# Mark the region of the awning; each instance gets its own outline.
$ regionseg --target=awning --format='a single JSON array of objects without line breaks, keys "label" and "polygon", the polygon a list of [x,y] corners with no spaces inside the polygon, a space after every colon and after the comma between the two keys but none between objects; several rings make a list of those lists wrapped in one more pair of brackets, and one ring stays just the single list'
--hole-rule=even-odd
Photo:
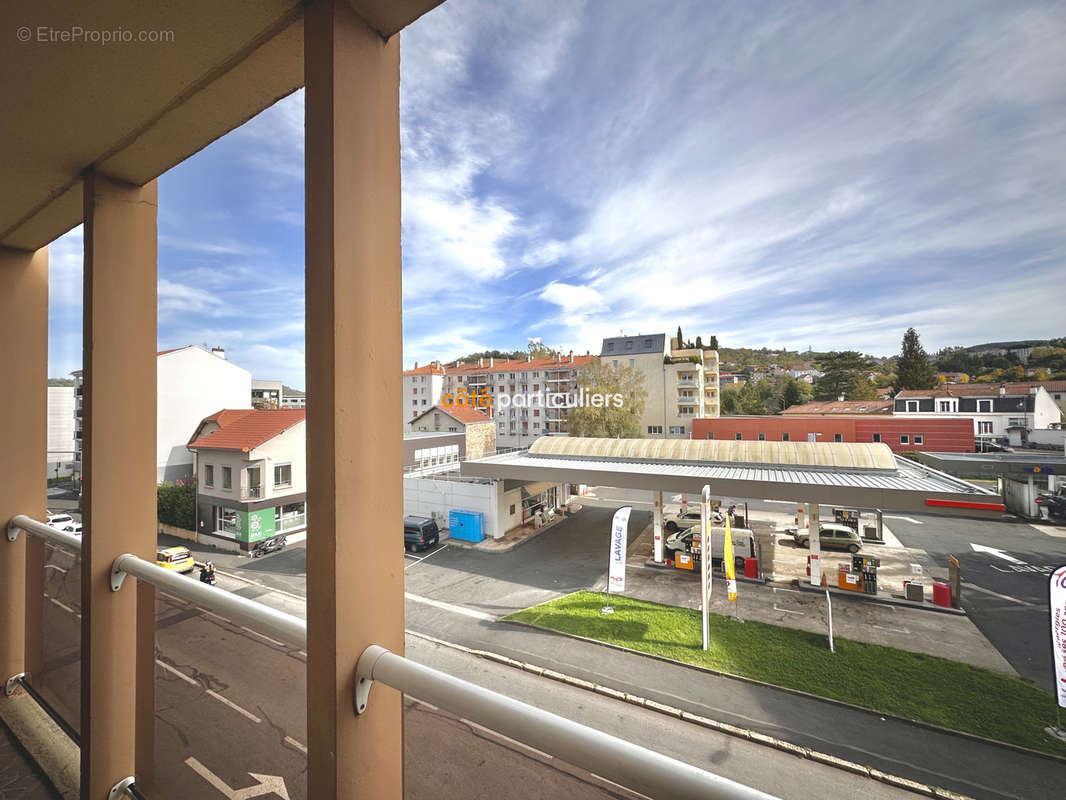
[{"label": "awning", "polygon": [[557,483],[548,481],[543,481],[539,482],[531,482],[521,486],[524,498],[538,495],[558,485]]}]

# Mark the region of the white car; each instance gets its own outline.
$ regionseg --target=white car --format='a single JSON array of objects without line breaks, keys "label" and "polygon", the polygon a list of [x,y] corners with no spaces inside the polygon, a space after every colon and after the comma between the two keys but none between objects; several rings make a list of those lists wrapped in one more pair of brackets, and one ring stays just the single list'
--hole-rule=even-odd
[{"label": "white car", "polygon": [[49,513],[46,519],[46,524],[54,528],[61,529],[70,524],[75,522],[74,518],[70,515],[65,513]]},{"label": "white car", "polygon": [[[755,543],[751,531],[740,529],[732,530],[732,537],[735,567],[743,569],[744,560],[755,556]],[[675,552],[690,552],[694,538],[700,534],[696,528],[690,528],[686,530],[681,530],[667,537],[665,544],[667,550]],[[711,550],[712,560],[721,559],[723,553],[725,529],[717,527],[711,529]]]},{"label": "white car", "polygon": [[72,521],[65,526],[59,527],[59,531],[71,534],[77,537],[81,537],[82,533],[82,522]]},{"label": "white car", "polygon": [[[663,518],[664,527],[667,531],[671,532],[688,529],[699,524],[700,520],[700,511],[699,507],[686,509],[683,513],[679,512],[675,513],[664,513]],[[720,511],[714,511],[711,516],[712,524],[720,524],[724,522],[724,517]]]}]

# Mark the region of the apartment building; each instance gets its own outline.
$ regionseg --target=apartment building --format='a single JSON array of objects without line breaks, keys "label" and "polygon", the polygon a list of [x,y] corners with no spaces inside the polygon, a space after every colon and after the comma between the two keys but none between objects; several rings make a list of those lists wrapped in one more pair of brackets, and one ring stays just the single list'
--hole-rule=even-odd
[{"label": "apartment building", "polygon": [[[157,389],[156,482],[183,480],[193,477],[193,458],[187,447],[190,436],[204,417],[220,408],[246,409],[250,407],[252,385],[251,372],[227,360],[221,347],[209,351],[196,344],[157,352]],[[82,418],[83,376],[80,370],[72,373],[75,379],[74,441],[76,469],[80,470],[82,458]]]},{"label": "apartment building", "polygon": [[305,393],[287,386],[280,381],[274,381],[253,379],[251,405],[255,408],[278,408],[301,409],[306,407],[306,398]]},{"label": "apartment building", "polygon": [[403,385],[402,389],[403,405],[403,419],[406,431],[407,423],[425,412],[439,403],[443,392],[444,368],[435,361],[421,366],[416,361],[414,368],[403,372]]},{"label": "apartment building", "polygon": [[945,385],[929,390],[903,390],[895,395],[893,407],[893,415],[912,417],[963,417],[972,420],[975,437],[1006,438],[1010,428],[1043,430],[1062,422],[1062,411],[1051,394],[1042,385],[1025,382]]},{"label": "apartment building", "polygon": [[71,386],[48,386],[47,391],[48,400],[47,415],[47,473],[49,478],[68,477],[72,472],[74,457],[75,387]]},{"label": "apartment building", "polygon": [[647,397],[640,427],[644,436],[654,438],[690,438],[693,420],[700,418],[718,418],[720,411],[719,361],[717,351],[689,348],[664,334],[605,338],[602,344],[600,357],[605,363],[633,367],[643,374]]},{"label": "apartment building", "polygon": [[260,541],[285,533],[288,537],[306,530],[306,435],[304,410],[283,409],[223,409],[203,419],[188,444],[189,451],[195,454],[197,481],[197,541],[233,551],[247,551]]}]

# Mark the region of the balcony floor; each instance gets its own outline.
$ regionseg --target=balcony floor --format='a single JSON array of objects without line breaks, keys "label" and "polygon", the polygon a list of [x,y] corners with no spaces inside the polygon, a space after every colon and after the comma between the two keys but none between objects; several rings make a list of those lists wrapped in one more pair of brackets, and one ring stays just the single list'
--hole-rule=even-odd
[{"label": "balcony floor", "polygon": [[7,727],[0,723],[0,796],[6,800],[60,800],[60,796],[17,742]]}]

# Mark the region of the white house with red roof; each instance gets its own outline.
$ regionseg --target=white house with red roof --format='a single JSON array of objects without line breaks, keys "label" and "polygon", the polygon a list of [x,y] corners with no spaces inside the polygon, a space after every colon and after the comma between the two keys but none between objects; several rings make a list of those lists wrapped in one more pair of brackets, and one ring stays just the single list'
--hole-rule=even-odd
[{"label": "white house with red roof", "polygon": [[902,390],[894,398],[893,414],[911,417],[966,417],[973,421],[975,436],[1006,439],[1009,429],[1029,430],[1045,430],[1062,421],[1062,411],[1048,391],[1040,383],[1015,382],[1011,383],[986,383],[946,384],[930,390]]},{"label": "white house with red roof", "polygon": [[[189,479],[193,474],[193,458],[186,446],[193,431],[204,417],[220,408],[250,408],[252,377],[249,371],[227,360],[223,348],[214,348],[211,352],[195,344],[158,352],[157,360],[157,482],[168,482]],[[81,465],[81,429],[82,371],[72,373],[75,377],[75,463]]]},{"label": "white house with red roof", "polygon": [[197,482],[197,540],[233,551],[249,550],[261,541],[282,534],[300,539],[306,528],[306,425],[304,409],[223,409],[202,419],[187,444],[188,450],[195,455]]}]

